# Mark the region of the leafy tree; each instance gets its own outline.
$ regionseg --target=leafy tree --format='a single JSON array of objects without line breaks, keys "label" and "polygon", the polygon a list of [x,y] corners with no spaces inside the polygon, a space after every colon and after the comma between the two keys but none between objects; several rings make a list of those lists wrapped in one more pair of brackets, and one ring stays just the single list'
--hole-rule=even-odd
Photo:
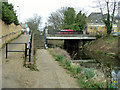
[{"label": "leafy tree", "polygon": [[[63,28],[66,29],[67,27],[69,30],[72,25],[73,24],[75,24],[75,14],[76,16],[74,8],[68,7],[68,8],[64,13],[64,23]],[[69,26],[70,26],[70,27],[69,28]]]},{"label": "leafy tree", "polygon": [[85,28],[86,24],[86,18],[85,14],[82,14],[80,10],[79,13],[76,15],[74,8],[70,8],[70,7],[65,11],[64,16],[64,22],[63,29],[73,29],[75,31],[81,31]]},{"label": "leafy tree", "polygon": [[76,17],[76,20],[77,30],[82,31],[86,26],[86,15],[84,13],[83,15],[81,11],[80,10]]},{"label": "leafy tree", "polygon": [[52,30],[54,31],[64,29],[73,29],[75,31],[81,31],[85,28],[86,22],[85,20],[86,18],[85,14],[82,14],[81,11],[76,15],[74,8],[69,7],[66,7],[58,9],[56,12],[51,13],[51,14],[48,19],[48,30],[51,31],[49,30],[53,31]]},{"label": "leafy tree", "polygon": [[16,14],[14,14],[14,23],[15,25],[19,25],[19,24]]},{"label": "leafy tree", "polygon": [[2,19],[6,24],[10,24],[13,23],[17,25],[19,25],[16,14],[14,11],[13,6],[12,4],[8,4],[8,2],[3,2],[2,5]]},{"label": "leafy tree", "polygon": [[8,3],[2,3],[2,19],[6,24],[10,24],[14,22],[14,15],[10,9],[8,7]]}]

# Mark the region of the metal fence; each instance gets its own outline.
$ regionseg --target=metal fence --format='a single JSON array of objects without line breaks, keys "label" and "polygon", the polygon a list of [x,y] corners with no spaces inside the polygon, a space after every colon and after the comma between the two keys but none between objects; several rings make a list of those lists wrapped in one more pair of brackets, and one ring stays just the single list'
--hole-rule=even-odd
[{"label": "metal fence", "polygon": [[[27,43],[6,43],[6,59],[8,56],[8,52],[24,52],[25,57],[25,61],[28,55],[29,57],[29,62],[31,62],[31,55],[32,43],[32,33],[31,31],[30,37],[27,45]],[[24,44],[25,46],[25,50],[23,51],[17,51],[19,50],[15,51],[12,51],[8,50],[8,45],[10,44],[16,44],[16,45],[20,44]]]},{"label": "metal fence", "polygon": [[32,32],[31,32],[30,36],[27,47],[27,56],[29,56],[29,62],[31,62],[31,55],[32,43],[32,34],[33,36]]},{"label": "metal fence", "polygon": [[48,37],[86,37],[84,36],[88,37],[92,37],[96,35],[85,34],[84,35],[82,31],[62,31],[64,32],[60,31],[47,31],[49,32],[45,35]]},{"label": "metal fence", "polygon": [[83,34],[83,32],[81,31],[48,31],[48,34]]}]

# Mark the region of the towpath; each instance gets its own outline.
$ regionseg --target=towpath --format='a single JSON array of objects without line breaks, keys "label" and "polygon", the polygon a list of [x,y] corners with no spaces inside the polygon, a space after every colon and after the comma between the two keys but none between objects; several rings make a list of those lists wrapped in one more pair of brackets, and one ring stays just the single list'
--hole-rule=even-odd
[{"label": "towpath", "polygon": [[[43,49],[38,49],[36,54],[37,60],[37,66],[39,70],[40,71],[31,71],[30,69],[23,67],[24,59],[24,53],[8,53],[8,57],[6,60],[5,55],[5,48],[3,48],[2,51],[2,88],[79,88],[74,78],[70,77],[70,75],[65,72],[67,71],[60,66],[59,65],[49,53],[47,50]],[[21,43],[28,42],[29,36],[25,35],[21,35],[19,38],[11,42],[17,43]],[[9,45],[9,50],[24,50],[24,45]]]}]

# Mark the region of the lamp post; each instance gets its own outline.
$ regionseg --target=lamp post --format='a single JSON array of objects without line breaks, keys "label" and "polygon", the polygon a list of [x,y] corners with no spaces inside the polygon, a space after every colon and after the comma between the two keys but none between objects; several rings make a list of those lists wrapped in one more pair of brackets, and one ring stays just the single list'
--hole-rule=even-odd
[{"label": "lamp post", "polygon": [[21,7],[17,6],[19,9],[19,24],[20,22],[20,8]]}]

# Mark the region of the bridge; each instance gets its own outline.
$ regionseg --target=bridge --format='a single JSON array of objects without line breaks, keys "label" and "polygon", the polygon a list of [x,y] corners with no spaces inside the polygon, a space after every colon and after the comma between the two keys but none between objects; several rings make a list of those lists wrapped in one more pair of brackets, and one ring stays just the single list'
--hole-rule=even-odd
[{"label": "bridge", "polygon": [[97,38],[94,36],[87,35],[83,34],[85,35],[81,34],[60,34],[62,35],[58,34],[47,34],[46,37],[46,39],[51,40],[95,40]]},{"label": "bridge", "polygon": [[91,41],[96,39],[96,37],[94,36],[84,34],[78,33],[80,32],[76,32],[68,33],[68,32],[63,34],[59,34],[58,32],[56,33],[51,33],[45,34],[45,41],[47,44],[47,40],[64,40],[64,48],[68,49],[69,48],[74,47],[78,47],[78,48],[84,45],[86,41]]}]

